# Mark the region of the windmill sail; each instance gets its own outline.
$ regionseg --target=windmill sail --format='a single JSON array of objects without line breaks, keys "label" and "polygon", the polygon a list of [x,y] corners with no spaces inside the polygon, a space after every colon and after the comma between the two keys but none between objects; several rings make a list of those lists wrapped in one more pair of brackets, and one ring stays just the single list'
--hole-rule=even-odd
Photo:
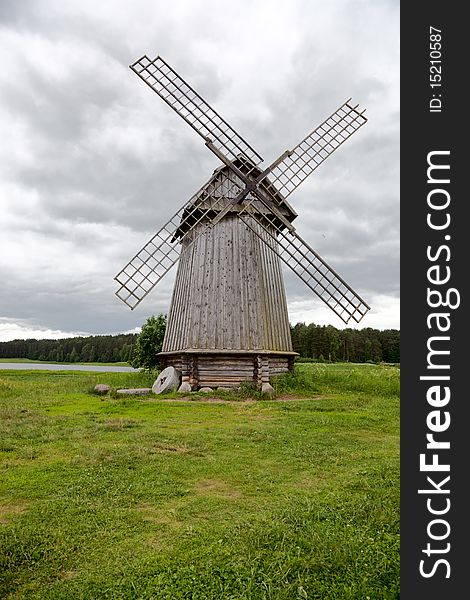
[{"label": "windmill sail", "polygon": [[133,309],[155,286],[180,258],[179,242],[184,242],[185,251],[211,227],[217,227],[225,216],[236,214],[258,237],[288,265],[309,288],[346,323],[351,319],[359,322],[369,309],[367,304],[295,231],[291,224],[296,215],[286,199],[314,170],[367,121],[366,116],[347,100],[292,150],[287,151],[263,171],[258,166],[262,161],[261,156],[160,57],[150,60],[146,55],[131,65],[131,69],[202,137],[208,146],[224,164],[212,177],[150,240],[115,277],[120,286],[116,295]]},{"label": "windmill sail", "polygon": [[[116,295],[133,310],[161,280],[180,258],[180,251],[179,244],[186,236],[191,235],[191,244],[204,232],[204,228],[199,229],[197,234],[192,233],[196,225],[202,222],[208,227],[217,216],[226,202],[226,198],[234,197],[243,189],[234,177],[224,180],[219,180],[214,174],[211,179],[184,205],[173,215],[139,251],[114,278],[119,285]],[[208,196],[211,200],[210,204],[203,203]]]},{"label": "windmill sail", "polygon": [[[346,323],[352,318],[358,323],[370,308],[361,298],[291,227],[287,230],[285,217],[273,208],[280,205],[280,196],[274,197],[269,180],[263,180],[263,192],[255,188],[240,207],[230,203],[243,189],[243,183],[228,169],[224,167],[225,175],[219,178],[220,170],[169,220],[119,273],[115,278],[120,285],[116,295],[133,309],[139,304],[180,258],[178,243],[187,239],[186,250],[214,223],[219,221],[219,215],[229,207],[230,211],[236,213],[265,245],[269,241],[269,246],[302,281]],[[201,223],[206,227],[196,227]]]},{"label": "windmill sail", "polygon": [[[328,306],[347,324],[352,317],[358,323],[370,308],[358,294],[296,233],[294,229],[278,212],[275,208],[277,199],[273,197],[271,184],[265,178],[263,193],[256,187],[252,190],[253,194],[248,197],[237,214],[253,232],[266,244],[265,232],[274,243],[272,248],[290,269]],[[265,209],[262,213],[254,208],[256,204],[264,205]],[[263,237],[258,228],[253,226],[253,219],[262,229]],[[270,198],[266,198],[266,191]]]},{"label": "windmill sail", "polygon": [[240,153],[247,157],[253,164],[258,164],[264,160],[211,106],[160,57],[150,60],[147,56],[143,56],[129,67],[196,131],[205,141],[210,140],[216,148],[231,160],[235,159]]},{"label": "windmill sail", "polygon": [[278,164],[270,173],[270,179],[272,183],[281,193],[285,198],[289,195],[341,145],[354,133],[368,121],[362,113],[357,111],[357,106],[352,107],[349,100],[343,104],[315,129],[302,140],[283,161]]},{"label": "windmill sail", "polygon": [[[262,241],[266,243],[265,239],[259,235],[257,228],[253,227],[251,219],[255,220],[265,233],[269,235],[275,243],[271,248],[296,275],[331,309],[347,324],[352,317],[358,323],[370,308],[360,296],[294,231],[289,231],[279,227],[271,221],[266,219],[266,214],[261,218],[255,213],[246,214],[240,211],[239,215],[245,223]],[[274,232],[267,224],[275,228]]]}]

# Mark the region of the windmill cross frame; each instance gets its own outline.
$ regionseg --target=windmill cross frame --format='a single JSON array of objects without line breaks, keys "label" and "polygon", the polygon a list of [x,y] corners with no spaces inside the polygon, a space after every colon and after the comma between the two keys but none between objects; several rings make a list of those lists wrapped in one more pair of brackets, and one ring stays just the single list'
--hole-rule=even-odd
[{"label": "windmill cross frame", "polygon": [[[259,169],[262,158],[215,110],[160,57],[151,60],[145,55],[129,67],[203,138],[206,145],[232,173],[230,192],[223,203],[222,186],[214,176],[179,210],[127,264],[114,279],[121,285],[115,294],[133,310],[180,258],[175,246],[191,233],[189,245],[194,244],[207,228],[214,227],[229,213],[234,211],[265,245],[269,238],[279,258],[346,323],[352,318],[358,323],[370,308],[367,304],[296,232],[294,227],[281,211],[281,206],[287,204],[286,199],[295,189],[354,133],[367,122],[364,111],[358,112],[358,105],[351,106],[351,97],[293,148],[284,152],[264,170]],[[203,194],[212,195],[212,209],[201,209],[199,199]],[[257,203],[265,208],[261,217],[254,208]],[[205,225],[195,234],[194,229],[199,223]]]}]

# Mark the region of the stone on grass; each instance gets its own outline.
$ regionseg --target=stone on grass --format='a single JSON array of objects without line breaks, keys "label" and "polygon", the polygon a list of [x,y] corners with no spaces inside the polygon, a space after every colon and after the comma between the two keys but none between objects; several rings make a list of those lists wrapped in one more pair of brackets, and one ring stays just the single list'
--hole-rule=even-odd
[{"label": "stone on grass", "polygon": [[177,391],[183,393],[191,392],[192,390],[191,385],[187,382],[182,382],[180,386]]},{"label": "stone on grass", "polygon": [[150,388],[126,388],[124,389],[120,389],[116,390],[116,393],[120,395],[147,395],[151,393],[152,389]]},{"label": "stone on grass", "polygon": [[153,393],[158,394],[175,391],[179,388],[181,380],[181,372],[173,367],[171,366],[164,369],[159,375],[153,384],[152,389]]},{"label": "stone on grass", "polygon": [[206,393],[213,392],[213,389],[210,387],[204,386],[199,389],[199,393],[200,392]]},{"label": "stone on grass", "polygon": [[268,383],[263,383],[261,389],[262,394],[270,397],[271,398],[275,396],[275,391],[273,387]]},{"label": "stone on grass", "polygon": [[105,384],[96,384],[94,388],[95,393],[100,394],[107,394],[110,390],[110,386]]}]

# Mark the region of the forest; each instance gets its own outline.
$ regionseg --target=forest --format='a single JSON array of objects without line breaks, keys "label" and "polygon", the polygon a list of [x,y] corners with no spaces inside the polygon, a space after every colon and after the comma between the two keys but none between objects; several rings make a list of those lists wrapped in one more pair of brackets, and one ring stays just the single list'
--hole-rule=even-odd
[{"label": "forest", "polygon": [[331,325],[323,326],[312,324],[298,323],[291,327],[292,342],[294,351],[299,352],[299,360],[315,360],[319,362],[373,362],[400,363],[400,331],[394,329],[382,330],[366,328],[360,330],[351,328],[340,330]]},{"label": "forest", "polygon": [[0,358],[25,358],[35,360],[55,362],[127,362],[131,357],[137,334],[119,334],[117,335],[100,335],[85,337],[78,337],[58,339],[37,339],[15,340],[0,343]]},{"label": "forest", "polygon": [[[299,353],[299,361],[338,362],[373,362],[400,363],[400,332],[394,329],[382,330],[369,328],[359,329],[338,329],[331,325],[326,326],[312,324],[298,323],[290,327],[294,351]],[[116,335],[100,335],[59,339],[40,339],[14,340],[0,343],[0,358],[8,359],[23,358],[35,360],[55,362],[127,362],[131,361],[137,334],[120,334]]]}]

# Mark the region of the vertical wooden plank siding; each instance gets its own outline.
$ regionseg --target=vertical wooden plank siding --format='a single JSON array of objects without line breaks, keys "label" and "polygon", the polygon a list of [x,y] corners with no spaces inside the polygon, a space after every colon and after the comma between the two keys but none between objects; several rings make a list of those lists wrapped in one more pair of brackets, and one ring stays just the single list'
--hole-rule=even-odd
[{"label": "vertical wooden plank siding", "polygon": [[234,214],[229,214],[212,228],[205,228],[203,223],[196,226],[205,230],[195,243],[188,247],[188,240],[184,240],[172,298],[163,348],[164,352],[193,349],[267,350],[292,352],[286,299],[280,261],[272,249],[274,243],[268,235],[264,236],[270,247],[259,240],[257,236]]}]

